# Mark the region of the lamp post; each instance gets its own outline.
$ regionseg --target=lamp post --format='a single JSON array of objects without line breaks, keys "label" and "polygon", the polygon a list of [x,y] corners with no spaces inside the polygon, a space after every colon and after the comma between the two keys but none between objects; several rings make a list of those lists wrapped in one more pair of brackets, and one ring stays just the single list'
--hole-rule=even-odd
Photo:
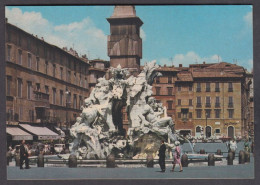
[{"label": "lamp post", "polygon": [[207,123],[208,113],[206,111],[206,130],[205,128],[206,133],[205,134],[207,139],[208,137],[208,130]]}]

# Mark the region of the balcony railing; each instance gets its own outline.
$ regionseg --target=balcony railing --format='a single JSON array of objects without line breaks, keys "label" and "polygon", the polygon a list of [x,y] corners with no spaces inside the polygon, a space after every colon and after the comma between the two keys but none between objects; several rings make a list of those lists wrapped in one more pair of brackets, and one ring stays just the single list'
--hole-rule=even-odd
[{"label": "balcony railing", "polygon": [[210,92],[210,88],[206,88],[206,92]]},{"label": "balcony railing", "polygon": [[215,92],[220,92],[220,88],[215,88]]},{"label": "balcony railing", "polygon": [[201,103],[197,103],[196,107],[202,107],[202,104]]},{"label": "balcony railing", "polygon": [[211,103],[206,103],[206,107],[211,107]]},{"label": "balcony railing", "polygon": [[217,108],[219,108],[220,107],[220,103],[216,103],[215,106]]},{"label": "balcony railing", "polygon": [[229,108],[233,108],[234,104],[233,106],[233,103],[229,103],[228,106]]},{"label": "balcony railing", "polygon": [[197,92],[201,92],[201,88],[197,88],[196,91]]},{"label": "balcony railing", "polygon": [[38,91],[34,91],[35,99],[35,100],[39,101],[43,101],[48,102],[49,100],[49,94],[43,93]]}]

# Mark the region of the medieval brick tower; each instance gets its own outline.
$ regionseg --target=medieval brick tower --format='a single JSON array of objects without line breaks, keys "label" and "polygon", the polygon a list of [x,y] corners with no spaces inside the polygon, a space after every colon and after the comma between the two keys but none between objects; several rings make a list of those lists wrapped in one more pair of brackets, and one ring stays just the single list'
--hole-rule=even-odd
[{"label": "medieval brick tower", "polygon": [[110,58],[110,67],[116,67],[120,64],[122,68],[128,68],[134,74],[139,73],[140,67],[140,60],[142,57],[142,40],[140,37],[140,28],[143,23],[140,18],[136,16],[135,6],[115,6],[113,14],[111,17],[107,19],[110,24],[110,34],[108,37],[108,55]]}]

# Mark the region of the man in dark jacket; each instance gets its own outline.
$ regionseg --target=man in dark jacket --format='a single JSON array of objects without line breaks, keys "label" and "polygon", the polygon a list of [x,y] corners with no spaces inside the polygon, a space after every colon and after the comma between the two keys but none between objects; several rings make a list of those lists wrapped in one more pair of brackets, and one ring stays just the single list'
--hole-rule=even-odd
[{"label": "man in dark jacket", "polygon": [[26,145],[25,144],[25,140],[23,140],[20,146],[20,169],[23,169],[23,162],[25,161],[26,170],[27,169],[31,168],[29,166],[28,152],[28,149]]},{"label": "man in dark jacket", "polygon": [[161,172],[165,172],[165,157],[166,145],[165,145],[163,140],[162,139],[161,145],[159,151],[159,155],[158,153],[159,157],[159,163],[161,170]]}]

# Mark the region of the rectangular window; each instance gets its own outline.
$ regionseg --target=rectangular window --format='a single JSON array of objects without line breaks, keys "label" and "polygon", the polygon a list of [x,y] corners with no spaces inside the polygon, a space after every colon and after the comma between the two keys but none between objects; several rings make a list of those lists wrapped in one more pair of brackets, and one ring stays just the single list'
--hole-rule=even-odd
[{"label": "rectangular window", "polygon": [[233,92],[233,86],[232,82],[229,82],[228,85],[228,92]]},{"label": "rectangular window", "polygon": [[201,107],[201,97],[197,97],[197,107]]},{"label": "rectangular window", "polygon": [[60,67],[60,79],[63,80],[63,67]]},{"label": "rectangular window", "polygon": [[207,118],[211,118],[211,110],[209,109],[205,109],[205,117]]},{"label": "rectangular window", "polygon": [[9,44],[7,47],[7,61],[11,61],[11,46]]},{"label": "rectangular window", "polygon": [[40,91],[40,83],[36,83],[36,91]]},{"label": "rectangular window", "polygon": [[230,108],[234,107],[233,106],[233,97],[231,97],[233,96],[229,97],[228,106]]},{"label": "rectangular window", "polygon": [[192,99],[189,99],[189,106],[192,106]]},{"label": "rectangular window", "polygon": [[220,92],[219,82],[216,82],[215,85],[215,92]]},{"label": "rectangular window", "polygon": [[31,54],[28,53],[28,68],[31,68],[32,66],[32,58]]},{"label": "rectangular window", "polygon": [[167,101],[168,106],[168,110],[172,110],[172,107],[173,101]]},{"label": "rectangular window", "polygon": [[181,85],[178,85],[178,91],[181,91]]},{"label": "rectangular window", "polygon": [[48,61],[45,61],[45,74],[48,74]]},{"label": "rectangular window", "polygon": [[160,77],[156,77],[156,83],[159,84],[160,82]]},{"label": "rectangular window", "polygon": [[11,89],[12,77],[11,76],[7,76],[6,78],[7,82],[6,87],[6,95],[9,96],[11,95]]},{"label": "rectangular window", "polygon": [[56,66],[57,65],[53,64],[53,77],[55,77],[56,71]]},{"label": "rectangular window", "polygon": [[60,90],[60,105],[63,106],[63,90]]},{"label": "rectangular window", "polygon": [[156,95],[160,95],[160,87],[155,87],[156,89]]},{"label": "rectangular window", "polygon": [[190,84],[189,87],[189,91],[192,91],[192,84]]},{"label": "rectangular window", "polygon": [[189,118],[192,118],[192,112],[189,112]]},{"label": "rectangular window", "polygon": [[197,89],[196,90],[197,92],[201,92],[201,83],[198,82],[197,85]]},{"label": "rectangular window", "polygon": [[40,60],[39,57],[36,57],[36,70],[39,71],[39,64]]},{"label": "rectangular window", "polygon": [[[76,72],[74,72],[74,74],[75,84],[78,85],[77,76],[76,77]],[[97,79],[98,79],[98,78],[97,77]]]},{"label": "rectangular window", "polygon": [[80,109],[83,104],[82,96],[79,96],[79,105]]},{"label": "rectangular window", "polygon": [[201,118],[201,117],[202,113],[201,115],[202,111],[203,110],[198,109],[200,110],[196,110],[197,118]]},{"label": "rectangular window", "polygon": [[32,97],[32,82],[27,82],[27,98],[30,100]]},{"label": "rectangular window", "polygon": [[220,118],[220,112],[221,110],[220,109],[216,109],[215,112],[215,118]]},{"label": "rectangular window", "polygon": [[78,95],[74,94],[73,101],[73,108],[76,109],[77,109],[77,96]]},{"label": "rectangular window", "polygon": [[81,73],[79,77],[80,79],[80,87],[83,87],[83,83]]},{"label": "rectangular window", "polygon": [[53,104],[56,104],[56,88],[53,88]]},{"label": "rectangular window", "polygon": [[22,65],[22,50],[18,50],[18,56],[19,54],[18,59],[18,64]]},{"label": "rectangular window", "polygon": [[206,92],[210,92],[210,83],[207,82],[206,85]]},{"label": "rectangular window", "polygon": [[168,91],[168,95],[172,95],[172,92],[173,88],[171,87],[167,87]]},{"label": "rectangular window", "polygon": [[228,109],[229,118],[233,118],[234,110],[232,109]]},{"label": "rectangular window", "polygon": [[48,94],[49,94],[49,87],[47,86],[45,86],[45,93]]},{"label": "rectangular window", "polygon": [[206,107],[211,107],[211,100],[210,102],[211,98],[208,96],[206,96]]},{"label": "rectangular window", "polygon": [[172,77],[168,77],[168,84],[172,84]]},{"label": "rectangular window", "polygon": [[220,97],[218,95],[216,98],[215,107],[220,107]]},{"label": "rectangular window", "polygon": [[215,133],[218,134],[220,134],[220,129],[215,129]]},{"label": "rectangular window", "polygon": [[68,71],[67,74],[67,82],[71,82],[71,71]]},{"label": "rectangular window", "polygon": [[22,80],[23,79],[19,78],[17,80],[17,96],[20,98],[22,98]]},{"label": "rectangular window", "polygon": [[181,99],[178,99],[178,105],[181,105]]}]

